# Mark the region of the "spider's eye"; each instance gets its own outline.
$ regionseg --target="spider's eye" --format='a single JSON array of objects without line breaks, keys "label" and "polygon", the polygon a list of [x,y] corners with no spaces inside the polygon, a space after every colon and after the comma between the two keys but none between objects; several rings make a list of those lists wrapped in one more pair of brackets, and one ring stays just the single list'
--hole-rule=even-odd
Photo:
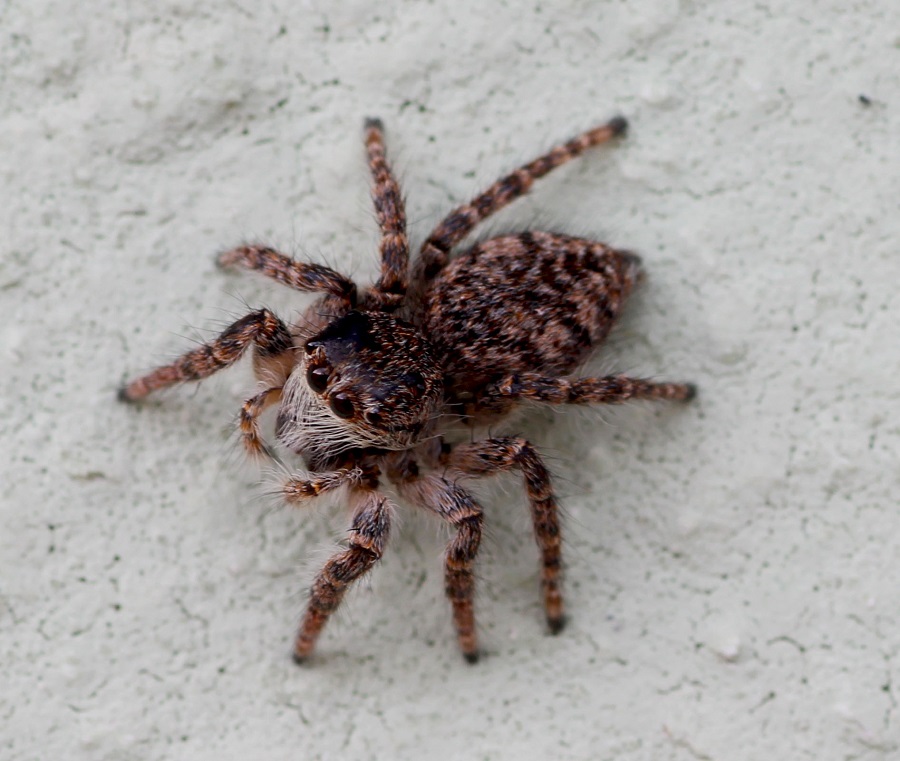
[{"label": "spider's eye", "polygon": [[307,382],[309,386],[314,392],[321,393],[326,389],[330,373],[328,367],[311,367],[307,374]]},{"label": "spider's eye", "polygon": [[353,402],[346,394],[339,393],[331,397],[330,402],[331,409],[338,417],[346,419],[353,417],[355,410]]},{"label": "spider's eye", "polygon": [[414,371],[410,371],[403,375],[403,381],[409,386],[416,390],[420,394],[424,394],[426,387],[425,380],[421,373]]},{"label": "spider's eye", "polygon": [[365,419],[368,424],[379,428],[383,422],[383,416],[379,408],[373,408],[366,411],[364,414]]}]

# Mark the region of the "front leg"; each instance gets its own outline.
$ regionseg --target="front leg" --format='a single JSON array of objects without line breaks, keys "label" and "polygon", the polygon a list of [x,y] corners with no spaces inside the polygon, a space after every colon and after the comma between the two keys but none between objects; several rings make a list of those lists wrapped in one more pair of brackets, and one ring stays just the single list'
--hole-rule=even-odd
[{"label": "front leg", "polygon": [[152,392],[183,382],[201,380],[236,362],[250,345],[256,345],[255,365],[258,377],[271,375],[274,379],[283,381],[287,376],[293,363],[293,340],[287,328],[279,318],[266,308],[247,315],[230,326],[213,341],[188,352],[171,364],[160,367],[148,374],[133,380],[120,390],[119,397],[122,401],[133,402],[142,399]]},{"label": "front leg", "polygon": [[328,472],[312,474],[307,478],[294,476],[287,480],[282,487],[282,495],[288,504],[296,506],[302,505],[314,498],[331,491],[347,486],[358,488],[375,489],[378,485],[378,470],[355,465],[347,468],[342,468]]},{"label": "front leg", "polygon": [[349,585],[369,571],[382,556],[390,531],[391,506],[387,499],[373,490],[356,490],[353,495],[359,504],[350,529],[347,549],[337,553],[329,560],[316,577],[311,587],[309,601],[294,645],[293,658],[299,664],[309,657],[321,632],[331,615],[338,607]]}]

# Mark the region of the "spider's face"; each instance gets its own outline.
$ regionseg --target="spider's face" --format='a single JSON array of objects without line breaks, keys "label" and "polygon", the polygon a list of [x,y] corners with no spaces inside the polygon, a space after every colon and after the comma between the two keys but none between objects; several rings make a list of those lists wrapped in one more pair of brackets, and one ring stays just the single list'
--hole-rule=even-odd
[{"label": "spider's face", "polygon": [[304,349],[304,357],[287,384],[279,420],[279,435],[292,449],[331,455],[350,448],[371,446],[401,451],[415,444],[439,410],[443,395],[442,375],[430,345],[423,335],[409,323],[382,313],[352,311],[330,323],[324,330],[309,339]]}]

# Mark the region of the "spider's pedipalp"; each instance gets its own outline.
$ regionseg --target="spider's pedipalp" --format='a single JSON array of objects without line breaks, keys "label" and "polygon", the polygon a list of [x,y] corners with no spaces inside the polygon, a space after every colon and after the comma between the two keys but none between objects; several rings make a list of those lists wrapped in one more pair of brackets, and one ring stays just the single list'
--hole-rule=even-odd
[{"label": "spider's pedipalp", "polygon": [[286,502],[291,505],[301,505],[318,496],[345,486],[357,487],[365,484],[367,488],[376,488],[378,483],[378,474],[370,469],[366,469],[357,466],[349,468],[344,468],[329,472],[312,474],[307,478],[292,476],[284,484],[282,488],[282,494]]},{"label": "spider's pedipalp", "polygon": [[242,442],[245,450],[250,457],[255,459],[264,456],[272,456],[262,439],[259,428],[259,418],[266,409],[280,401],[282,394],[282,387],[266,388],[243,403],[239,416],[239,428]]}]

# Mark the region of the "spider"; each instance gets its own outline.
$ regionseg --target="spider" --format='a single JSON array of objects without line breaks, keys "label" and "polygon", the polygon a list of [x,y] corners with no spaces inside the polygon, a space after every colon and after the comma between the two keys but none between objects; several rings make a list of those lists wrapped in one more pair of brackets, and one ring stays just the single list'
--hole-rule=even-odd
[{"label": "spider", "polygon": [[635,399],[688,401],[696,394],[692,384],[656,382],[624,376],[572,377],[572,373],[606,337],[641,274],[639,257],[595,241],[550,232],[530,231],[486,239],[453,258],[453,249],[481,222],[530,190],[535,180],[583,153],[626,132],[627,121],[619,116],[558,146],[507,175],[445,217],[429,235],[411,267],[403,197],[386,159],[381,120],[366,119],[364,130],[368,163],[374,183],[372,196],[380,232],[380,276],[373,286],[360,290],[353,281],[327,266],[297,261],[264,245],[244,245],[218,255],[219,266],[256,271],[298,290],[323,294],[294,324],[287,324],[266,308],[254,311],[232,324],[215,339],[128,383],[118,392],[121,400],[135,403],[151,393],[182,382],[200,380],[237,362],[251,347],[258,388],[241,406],[239,433],[249,455],[273,456],[261,436],[259,420],[265,409],[277,406],[275,433],[280,443],[302,457],[308,472],[288,477],[280,488],[287,503],[299,506],[326,492],[344,488],[352,514],[347,542],[316,575],[292,653],[298,663],[306,660],[349,586],[372,568],[385,552],[395,506],[380,486],[385,477],[403,500],[438,516],[455,528],[444,558],[445,585],[459,646],[468,662],[477,662],[479,651],[473,603],[475,595],[474,565],[483,532],[483,509],[461,483],[512,469],[523,477],[540,557],[543,604],[549,631],[557,634],[564,626],[559,510],[548,471],[536,448],[525,438],[509,436],[475,439],[473,431],[494,425],[522,404],[616,404]]}]

